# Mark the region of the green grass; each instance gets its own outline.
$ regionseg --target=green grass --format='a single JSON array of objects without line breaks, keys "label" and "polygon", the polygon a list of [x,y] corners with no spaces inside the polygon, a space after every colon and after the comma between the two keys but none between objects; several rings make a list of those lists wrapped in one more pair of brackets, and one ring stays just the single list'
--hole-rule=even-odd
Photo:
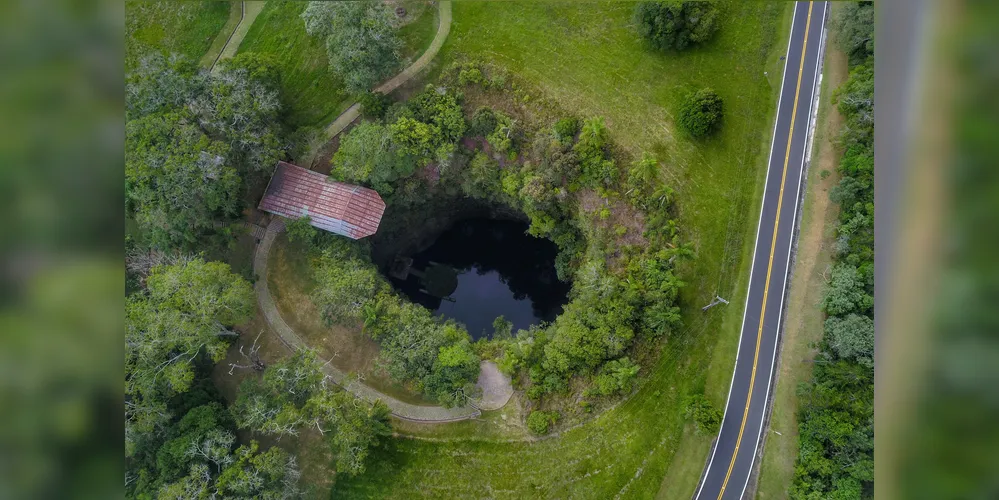
[{"label": "green grass", "polygon": [[419,12],[414,20],[400,28],[399,35],[403,43],[403,53],[408,55],[413,59],[417,58],[421,54],[429,47],[437,31],[437,9],[424,6]]},{"label": "green grass", "polygon": [[[451,441],[397,440],[390,448],[377,451],[365,475],[338,481],[333,494],[338,497],[431,497],[570,498],[653,497],[658,491],[669,497],[690,497],[708,452],[711,437],[689,435],[679,402],[688,394],[705,391],[716,404],[723,404],[734,359],[757,216],[776,93],[762,74],[773,69],[779,51],[783,52],[790,4],[726,4],[720,32],[708,45],[680,54],[658,54],[645,50],[631,27],[631,4],[613,3],[560,4],[556,3],[456,2],[451,36],[441,56],[446,60],[470,55],[505,67],[563,108],[582,116],[603,115],[613,137],[631,156],[643,150],[654,150],[663,162],[665,179],[677,189],[681,224],[697,248],[698,258],[681,271],[688,285],[682,296],[686,330],[665,342],[661,357],[634,396],[591,421],[554,438],[533,442],[510,442],[495,438],[468,439],[469,424],[435,426],[420,435]],[[703,86],[712,86],[725,100],[726,116],[719,136],[694,143],[675,132],[670,114],[685,91]],[[717,292],[733,303],[703,314],[699,309]]]},{"label": "green grass", "polygon": [[201,59],[229,18],[230,8],[229,2],[212,1],[158,2],[132,0],[125,2],[125,65],[126,71],[134,68],[143,55],[155,51],[180,54],[196,62]]},{"label": "green grass", "polygon": [[352,97],[344,88],[342,81],[336,77],[329,68],[324,42],[307,34],[301,16],[308,2],[288,2],[274,0],[267,3],[244,38],[238,52],[253,52],[272,55],[278,63],[282,99],[286,109],[286,123],[294,128],[305,126],[322,126],[331,121],[352,102]]}]

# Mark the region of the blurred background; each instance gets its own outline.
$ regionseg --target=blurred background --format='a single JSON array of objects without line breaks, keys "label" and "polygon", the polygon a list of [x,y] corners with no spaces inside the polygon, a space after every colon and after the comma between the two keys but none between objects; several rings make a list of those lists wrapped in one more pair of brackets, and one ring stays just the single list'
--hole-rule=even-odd
[{"label": "blurred background", "polygon": [[[123,402],[124,205],[123,4],[112,1],[13,0],[0,3],[0,285],[0,498],[103,498],[123,496]],[[999,499],[999,29],[999,3],[993,0],[895,1],[877,1],[876,134],[877,233],[876,498]]]}]

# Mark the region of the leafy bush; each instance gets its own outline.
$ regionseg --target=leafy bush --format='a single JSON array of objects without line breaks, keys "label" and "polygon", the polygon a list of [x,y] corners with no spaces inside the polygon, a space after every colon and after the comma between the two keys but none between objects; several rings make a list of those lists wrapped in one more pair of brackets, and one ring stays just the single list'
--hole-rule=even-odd
[{"label": "leafy bush", "polygon": [[540,435],[548,434],[551,428],[557,421],[559,417],[559,413],[554,411],[541,411],[537,410],[531,412],[527,419],[528,428],[533,432]]},{"label": "leafy bush", "polygon": [[359,99],[362,113],[369,118],[382,119],[385,115],[388,108],[391,103],[391,99],[386,95],[382,93],[373,91],[362,93]]},{"label": "leafy bush", "polygon": [[558,140],[564,145],[568,145],[572,143],[580,129],[580,121],[574,117],[567,117],[557,121],[554,126],[554,131]]},{"label": "leafy bush", "polygon": [[293,242],[300,243],[307,248],[311,247],[318,233],[317,229],[311,225],[311,218],[307,215],[286,223],[286,231],[289,241]]},{"label": "leafy bush", "polygon": [[718,28],[717,24],[718,8],[716,3],[704,1],[659,1],[638,3],[634,16],[640,35],[655,48],[661,50],[682,50],[693,44],[701,43],[709,39]]},{"label": "leafy bush", "polygon": [[714,91],[708,88],[704,88],[689,95],[682,103],[679,110],[678,123],[681,128],[695,138],[703,137],[715,131],[723,116],[723,101]]},{"label": "leafy bush", "polygon": [[467,133],[471,136],[486,136],[496,129],[497,119],[494,111],[488,107],[479,107],[474,113]]},{"label": "leafy bush", "polygon": [[696,429],[700,433],[711,435],[717,433],[723,418],[723,414],[722,410],[716,408],[701,394],[697,394],[689,397],[686,401],[685,406],[685,416],[694,420]]}]

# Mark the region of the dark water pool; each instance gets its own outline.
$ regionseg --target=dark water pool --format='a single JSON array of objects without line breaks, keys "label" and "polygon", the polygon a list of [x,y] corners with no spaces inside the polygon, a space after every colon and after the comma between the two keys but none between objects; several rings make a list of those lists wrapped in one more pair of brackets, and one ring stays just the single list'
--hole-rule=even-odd
[{"label": "dark water pool", "polygon": [[[570,284],[558,281],[554,265],[558,249],[552,242],[526,235],[527,223],[515,221],[482,219],[470,219],[456,224],[445,232],[427,249],[413,256],[412,269],[416,271],[404,281],[393,279],[394,285],[412,300],[440,314],[465,324],[474,339],[492,335],[493,320],[501,315],[513,323],[514,331],[542,322],[551,321],[562,312],[562,307],[567,301]],[[433,263],[442,264],[454,269],[457,274],[457,285],[450,297],[443,300],[420,291],[427,285],[417,274],[423,274]]]}]

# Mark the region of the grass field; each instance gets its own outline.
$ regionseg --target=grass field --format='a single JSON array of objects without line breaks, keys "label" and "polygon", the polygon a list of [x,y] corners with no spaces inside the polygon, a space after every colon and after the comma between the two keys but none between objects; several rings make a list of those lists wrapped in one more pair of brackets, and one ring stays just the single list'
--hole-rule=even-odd
[{"label": "grass field", "polygon": [[160,51],[168,54],[175,53],[185,56],[195,62],[199,61],[209,48],[229,18],[230,10],[230,2],[212,1],[191,1],[179,2],[130,0],[125,3],[125,66],[126,72],[133,68],[144,54],[154,51]]},{"label": "grass field", "polygon": [[795,262],[794,276],[790,288],[782,345],[780,370],[773,401],[770,429],[767,439],[761,466],[756,498],[766,500],[786,498],[792,481],[798,452],[797,411],[797,388],[810,380],[813,366],[810,362],[817,351],[814,345],[822,339],[824,314],[821,309],[821,302],[832,261],[832,250],[835,239],[835,224],[838,218],[838,206],[829,201],[829,190],[840,181],[836,169],[841,153],[834,142],[843,121],[831,100],[832,92],[848,78],[847,56],[830,42],[825,57],[816,134],[807,184]]},{"label": "grass field", "polygon": [[307,34],[300,16],[308,2],[282,1],[275,0],[268,2],[251,27],[239,47],[239,53],[254,52],[273,55],[279,66],[281,91],[287,114],[286,123],[294,128],[305,126],[320,126],[330,121],[352,102],[342,83],[329,68],[324,42]]},{"label": "grass field", "polygon": [[[562,4],[558,3],[456,2],[451,36],[441,55],[445,60],[468,56],[504,66],[560,107],[584,116],[603,115],[613,137],[631,156],[644,149],[655,151],[663,162],[665,179],[677,189],[682,228],[697,247],[698,258],[681,271],[688,285],[683,294],[685,331],[667,340],[659,363],[644,376],[636,395],[587,423],[548,440],[512,442],[492,437],[470,439],[471,424],[438,425],[414,432],[426,439],[400,439],[376,453],[365,475],[352,479],[339,478],[333,492],[337,497],[554,498],[670,497],[689,498],[697,481],[712,438],[689,433],[679,402],[687,395],[703,391],[720,407],[724,401],[734,359],[757,214],[776,93],[762,73],[778,71],[777,57],[784,50],[790,4],[726,4],[718,36],[703,47],[681,54],[660,55],[644,50],[631,25],[632,4],[611,3]],[[673,129],[672,112],[684,91],[710,85],[726,100],[726,116],[719,136],[693,144]],[[716,292],[733,303],[704,313],[699,310]]]}]

